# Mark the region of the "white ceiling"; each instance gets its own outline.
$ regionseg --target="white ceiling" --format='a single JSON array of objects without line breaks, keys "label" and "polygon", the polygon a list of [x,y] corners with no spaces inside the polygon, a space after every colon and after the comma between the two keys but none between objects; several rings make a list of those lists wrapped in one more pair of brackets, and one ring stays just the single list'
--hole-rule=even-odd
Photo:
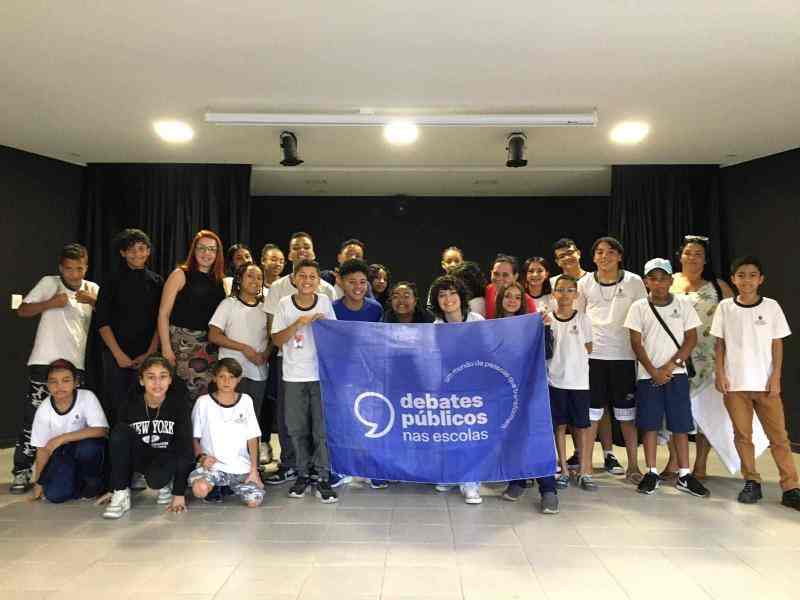
[{"label": "white ceiling", "polygon": [[[734,163],[800,146],[800,4],[797,0],[743,1],[516,1],[473,3],[455,0],[388,2],[140,0],[133,2],[3,0],[0,4],[0,144],[74,162],[201,162],[254,164],[253,191],[258,194],[590,195],[608,193],[610,164],[651,163]],[[377,128],[296,128],[304,165],[293,170],[281,168],[277,128],[212,126],[202,122],[205,111],[348,111],[364,107],[393,111],[460,110],[467,112],[582,112],[598,107],[600,124],[596,129],[529,128],[529,168],[504,169],[506,130],[493,128],[425,128],[413,147],[388,147]],[[154,136],[150,123],[159,118],[183,118],[196,129],[195,140],[183,146],[167,145]],[[637,147],[618,147],[607,141],[611,126],[625,119],[645,120],[652,126],[649,138]]]}]

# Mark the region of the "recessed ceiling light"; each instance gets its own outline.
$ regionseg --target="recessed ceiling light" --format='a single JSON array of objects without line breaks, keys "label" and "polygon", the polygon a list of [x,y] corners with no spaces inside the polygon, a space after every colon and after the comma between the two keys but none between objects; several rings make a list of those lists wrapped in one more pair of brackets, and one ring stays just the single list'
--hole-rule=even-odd
[{"label": "recessed ceiling light", "polygon": [[193,138],[194,133],[191,127],[187,124],[181,121],[159,121],[154,123],[154,129],[159,136],[165,141],[173,143],[183,143],[189,141]]},{"label": "recessed ceiling light", "polygon": [[405,145],[413,143],[418,137],[418,127],[413,123],[405,121],[389,122],[384,128],[384,137],[390,144],[399,145]]},{"label": "recessed ceiling light", "polygon": [[635,144],[641,142],[648,134],[650,129],[648,124],[641,122],[623,122],[613,128],[609,136],[613,142],[621,144]]}]

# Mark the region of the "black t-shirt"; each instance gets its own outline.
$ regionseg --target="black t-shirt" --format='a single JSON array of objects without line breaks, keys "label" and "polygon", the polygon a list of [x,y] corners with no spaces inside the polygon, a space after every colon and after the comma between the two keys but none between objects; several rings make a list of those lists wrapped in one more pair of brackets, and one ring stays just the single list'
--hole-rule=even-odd
[{"label": "black t-shirt", "polygon": [[166,450],[183,455],[192,455],[191,441],[192,433],[190,405],[186,393],[179,388],[171,387],[159,408],[155,409],[146,406],[142,389],[138,387],[129,393],[128,402],[122,405],[117,416],[117,424],[128,426],[143,443],[155,449]]},{"label": "black t-shirt", "polygon": [[109,326],[122,350],[132,359],[146,352],[156,330],[158,313],[163,284],[163,278],[149,269],[134,270],[123,264],[120,272],[108,276],[100,288],[96,304],[95,317],[97,328]]}]

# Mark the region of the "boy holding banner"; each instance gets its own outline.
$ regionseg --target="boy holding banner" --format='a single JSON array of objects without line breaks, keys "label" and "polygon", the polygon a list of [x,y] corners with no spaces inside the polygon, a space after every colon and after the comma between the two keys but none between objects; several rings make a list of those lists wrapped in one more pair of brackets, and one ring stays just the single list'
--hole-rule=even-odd
[{"label": "boy holding banner", "polygon": [[297,480],[289,492],[291,498],[302,498],[311,483],[310,475],[312,467],[319,477],[316,494],[323,503],[338,503],[338,496],[331,486],[330,469],[325,426],[322,409],[317,353],[311,323],[317,319],[337,319],[330,300],[326,295],[317,293],[320,281],[319,263],[309,259],[303,259],[294,263],[292,278],[297,292],[280,300],[272,322],[272,334],[274,343],[282,349],[283,357],[282,366],[286,425],[291,443],[296,455]]}]

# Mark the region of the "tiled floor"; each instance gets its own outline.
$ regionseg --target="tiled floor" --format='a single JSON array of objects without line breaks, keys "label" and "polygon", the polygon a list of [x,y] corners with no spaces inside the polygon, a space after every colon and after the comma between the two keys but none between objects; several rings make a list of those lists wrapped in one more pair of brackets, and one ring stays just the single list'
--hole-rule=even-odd
[{"label": "tiled floor", "polygon": [[[484,504],[468,507],[456,492],[440,496],[427,485],[399,485],[377,492],[357,483],[342,492],[339,505],[323,506],[313,496],[298,500],[286,498],[287,486],[269,488],[264,507],[246,510],[232,500],[220,507],[193,502],[187,515],[169,516],[154,504],[153,492],[140,492],[129,515],[116,523],[102,520],[99,509],[84,501],[57,506],[8,495],[5,480],[0,491],[0,598],[96,599],[311,599],[346,600],[355,598],[480,599],[548,598],[589,600],[638,598],[748,600],[796,598],[800,577],[800,513],[780,506],[774,466],[768,455],[758,461],[768,481],[765,500],[758,506],[742,506],[734,500],[742,482],[725,474],[717,459],[711,458],[710,499],[694,499],[669,488],[661,488],[653,498],[637,494],[633,487],[607,475],[598,476],[600,492],[590,494],[571,488],[561,494],[561,514],[547,517],[537,513],[538,493],[532,489],[516,504],[499,499],[500,486],[484,486]],[[10,452],[0,451],[3,474],[10,465]]]}]

